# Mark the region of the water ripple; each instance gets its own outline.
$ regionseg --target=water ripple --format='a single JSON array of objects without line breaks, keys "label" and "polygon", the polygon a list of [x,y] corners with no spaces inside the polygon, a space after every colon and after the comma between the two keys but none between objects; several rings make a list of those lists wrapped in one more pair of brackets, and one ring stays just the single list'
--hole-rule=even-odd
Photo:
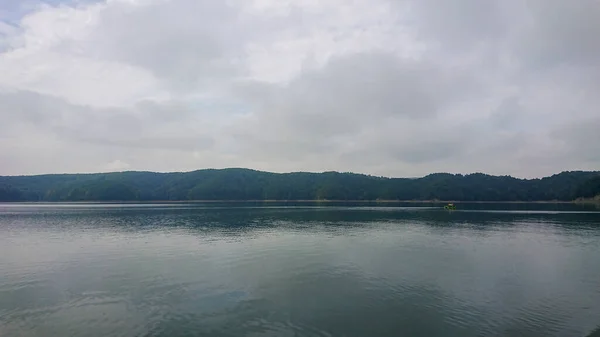
[{"label": "water ripple", "polygon": [[224,336],[536,336],[584,336],[597,327],[600,310],[600,259],[600,213],[527,212],[445,212],[435,209],[360,207],[305,207],[235,208],[188,205],[119,206],[85,205],[51,207],[45,206],[0,210],[0,336],[176,336],[199,335]]}]

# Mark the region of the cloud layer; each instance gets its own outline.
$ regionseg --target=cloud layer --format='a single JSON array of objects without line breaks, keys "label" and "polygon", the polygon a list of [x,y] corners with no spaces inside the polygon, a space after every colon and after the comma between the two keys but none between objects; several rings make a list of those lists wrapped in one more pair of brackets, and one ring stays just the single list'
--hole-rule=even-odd
[{"label": "cloud layer", "polygon": [[62,1],[43,2],[27,1],[20,5],[0,4],[0,120],[0,175],[125,170],[180,171],[211,167],[245,167],[273,171],[351,171],[390,176],[417,176],[435,172],[481,172],[531,177],[547,175],[563,170],[600,169],[600,25],[600,4],[595,0],[532,0],[528,1],[430,0],[282,1],[146,0]]}]

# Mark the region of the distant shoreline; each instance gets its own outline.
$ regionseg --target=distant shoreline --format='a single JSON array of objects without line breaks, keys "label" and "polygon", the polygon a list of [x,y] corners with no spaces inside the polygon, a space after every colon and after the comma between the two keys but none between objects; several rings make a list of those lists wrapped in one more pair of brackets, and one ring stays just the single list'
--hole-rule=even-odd
[{"label": "distant shoreline", "polygon": [[132,200],[82,201],[8,201],[0,202],[0,204],[92,204],[102,204],[113,203],[131,204],[171,203],[175,204],[194,203],[280,203],[284,202],[288,203],[388,203],[404,203],[445,204],[451,203],[462,204],[595,204],[600,203],[600,200],[590,199],[591,200],[555,201],[546,201],[542,200],[538,201],[471,201],[449,200],[138,200],[140,201]]},{"label": "distant shoreline", "polygon": [[395,203],[427,203],[431,204],[475,202],[486,203],[569,203],[580,197],[589,197],[600,193],[600,171],[581,171],[563,172],[546,178],[525,180],[506,176],[492,176],[480,173],[461,175],[438,173],[419,178],[384,178],[351,173],[328,172],[320,173],[295,173],[281,174],[244,169],[201,170],[184,173],[163,174],[147,172],[130,172],[80,175],[76,174],[9,177],[0,177],[0,200],[11,202],[62,202],[105,202],[109,201],[146,202],[191,202],[212,203],[216,202],[293,203],[372,203],[381,205]]},{"label": "distant shoreline", "polygon": [[574,203],[581,204],[587,204],[600,205],[600,195],[593,198],[580,198],[573,201]]}]

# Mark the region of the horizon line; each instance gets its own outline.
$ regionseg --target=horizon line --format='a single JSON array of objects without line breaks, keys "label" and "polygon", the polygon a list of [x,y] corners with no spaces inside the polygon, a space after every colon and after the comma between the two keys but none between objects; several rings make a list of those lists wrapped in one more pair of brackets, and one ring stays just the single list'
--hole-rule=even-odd
[{"label": "horizon line", "polygon": [[28,177],[51,176],[78,175],[106,175],[128,173],[141,173],[164,174],[187,174],[202,171],[244,170],[262,173],[283,175],[288,174],[295,174],[299,173],[310,174],[324,174],[329,173],[346,174],[361,175],[370,177],[390,179],[419,179],[438,174],[444,174],[456,176],[466,176],[479,174],[494,177],[508,177],[520,180],[532,180],[548,178],[554,176],[564,173],[580,172],[595,173],[600,173],[600,171],[592,170],[565,170],[546,176],[530,178],[521,178],[513,176],[509,174],[499,175],[480,172],[462,173],[453,173],[440,171],[426,174],[421,176],[405,177],[396,177],[346,171],[327,170],[323,171],[296,171],[276,172],[240,167],[226,167],[222,168],[205,168],[187,171],[161,171],[139,170],[126,170],[120,171],[98,172],[59,173],[24,174],[10,175],[0,175],[0,177]]}]

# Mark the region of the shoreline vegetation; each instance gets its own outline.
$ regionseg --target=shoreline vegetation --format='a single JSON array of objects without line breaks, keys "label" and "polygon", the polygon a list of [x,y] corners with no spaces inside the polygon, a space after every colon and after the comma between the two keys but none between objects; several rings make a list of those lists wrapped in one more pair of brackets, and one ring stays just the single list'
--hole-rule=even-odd
[{"label": "shoreline vegetation", "polygon": [[578,198],[572,202],[582,204],[589,204],[600,205],[600,195],[596,195],[595,197],[589,198]]},{"label": "shoreline vegetation", "polygon": [[224,202],[260,202],[331,203],[342,202],[387,203],[425,203],[429,204],[446,203],[569,203],[600,204],[600,171],[569,171],[542,178],[530,179],[521,179],[508,176],[494,176],[480,173],[462,174],[437,173],[418,178],[390,178],[351,173],[330,172],[316,173],[303,172],[285,173],[274,173],[238,168],[224,169],[207,169],[189,172],[160,173],[135,171],[91,174],[57,174],[26,176],[0,176],[0,202]]},{"label": "shoreline vegetation", "polygon": [[[331,200],[327,199],[301,200],[278,200],[274,199],[270,200],[264,200],[260,199],[254,200],[229,200],[225,199],[215,200],[208,199],[202,200],[112,200],[102,201],[98,200],[70,201],[22,201],[17,203],[22,204],[57,204],[61,203],[70,204],[108,204],[112,203],[135,204],[150,204],[154,203],[163,204],[177,204],[200,203],[297,203],[302,204],[317,203],[353,203],[376,204],[436,204],[445,205],[449,203],[460,204],[593,204],[600,203],[600,198],[593,198],[591,199],[582,199],[562,201],[558,200],[546,201],[542,200],[522,201],[478,201],[444,200]],[[0,203],[11,203],[11,201],[0,201]]]}]

